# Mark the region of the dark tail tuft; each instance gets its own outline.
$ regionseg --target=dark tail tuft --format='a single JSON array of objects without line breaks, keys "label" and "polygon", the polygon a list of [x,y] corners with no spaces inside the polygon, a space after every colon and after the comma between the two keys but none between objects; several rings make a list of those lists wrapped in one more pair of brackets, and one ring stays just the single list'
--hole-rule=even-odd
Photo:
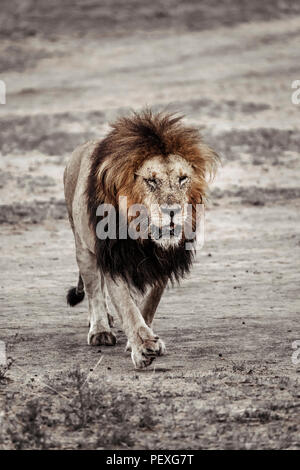
[{"label": "dark tail tuft", "polygon": [[78,284],[77,287],[70,288],[67,295],[67,303],[72,307],[76,305],[81,302],[84,298],[85,294],[84,289],[84,284],[81,276],[79,272]]},{"label": "dark tail tuft", "polygon": [[73,307],[79,303],[84,299],[85,293],[84,291],[78,292],[76,287],[73,287],[69,289],[67,296],[67,303],[72,307]]}]

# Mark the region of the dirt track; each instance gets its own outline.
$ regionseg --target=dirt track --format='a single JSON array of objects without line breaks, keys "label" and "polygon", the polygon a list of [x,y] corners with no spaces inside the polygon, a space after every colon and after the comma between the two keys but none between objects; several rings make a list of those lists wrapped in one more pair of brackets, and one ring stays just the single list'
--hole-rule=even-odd
[{"label": "dirt track", "polygon": [[[300,418],[299,365],[292,363],[292,343],[300,338],[299,317],[300,309],[299,296],[300,200],[299,177],[300,107],[291,103],[291,82],[299,78],[300,15],[290,15],[298,6],[271,8],[266,1],[260,9],[259,2],[239,15],[234,2],[228,2],[231,15],[218,8],[216,13],[185,1],[186,8],[176,6],[169,15],[164,6],[136,10],[133,0],[126,11],[116,7],[112,14],[108,2],[99,10],[92,1],[87,10],[78,6],[64,23],[53,18],[52,29],[39,20],[39,11],[31,18],[30,2],[24,2],[24,12],[14,13],[7,5],[6,32],[1,42],[0,77],[7,85],[7,105],[1,106],[0,177],[0,335],[14,361],[4,380],[0,381],[1,419],[1,447],[124,448],[299,448]],[[118,345],[114,348],[87,347],[87,306],[85,302],[72,311],[65,303],[66,289],[76,281],[77,273],[72,235],[67,222],[63,198],[62,175],[66,159],[77,144],[105,134],[108,122],[118,115],[146,104],[187,114],[187,121],[200,127],[204,136],[221,154],[223,165],[212,188],[211,204],[206,217],[206,242],[189,277],[180,286],[167,291],[157,313],[155,329],[167,344],[168,354],[143,373],[134,371],[128,353],[124,354],[125,337],[117,325]],[[76,402],[78,381],[84,379],[103,353],[103,359],[84,386],[86,406]],[[36,410],[37,427],[25,432],[22,426]],[[74,410],[83,406],[82,415],[74,417]],[[137,16],[133,26],[131,8]],[[79,365],[84,375],[73,371]]]}]

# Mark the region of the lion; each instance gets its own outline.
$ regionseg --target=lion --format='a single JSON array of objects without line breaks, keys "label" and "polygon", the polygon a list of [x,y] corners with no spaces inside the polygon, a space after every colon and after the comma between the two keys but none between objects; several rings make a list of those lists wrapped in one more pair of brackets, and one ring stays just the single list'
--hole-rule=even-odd
[{"label": "lion", "polygon": [[[148,109],[117,119],[109,133],[103,140],[87,142],[74,151],[64,171],[64,190],[69,219],[74,235],[79,276],[77,287],[71,288],[67,295],[68,305],[74,306],[83,300],[86,292],[88,301],[89,318],[88,345],[116,345],[116,337],[112,331],[113,317],[109,309],[109,299],[118,315],[128,340],[126,349],[131,351],[131,356],[134,367],[140,369],[149,366],[155,358],[166,353],[166,347],[162,339],[153,332],[153,319],[162,295],[168,283],[178,281],[189,272],[194,258],[195,250],[187,250],[185,244],[186,238],[182,230],[176,233],[184,204],[192,205],[192,224],[195,229],[195,205],[205,203],[209,177],[215,173],[218,157],[214,151],[204,143],[197,129],[183,124],[183,116],[166,113],[155,113]],[[117,229],[115,237],[97,237],[97,226],[104,216],[99,216],[99,207],[104,204],[112,207],[119,218],[117,223],[118,229],[135,218],[120,203],[125,197],[129,208],[136,204],[144,206],[151,222],[143,232],[144,236],[137,238],[120,236]],[[162,236],[162,229],[167,226],[167,237]]]}]

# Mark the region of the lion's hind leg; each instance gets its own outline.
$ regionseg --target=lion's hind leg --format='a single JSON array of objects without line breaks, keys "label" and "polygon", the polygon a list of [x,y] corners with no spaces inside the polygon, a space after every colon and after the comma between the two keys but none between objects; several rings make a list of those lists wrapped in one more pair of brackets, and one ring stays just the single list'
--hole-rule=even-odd
[{"label": "lion's hind leg", "polygon": [[102,292],[105,299],[105,303],[106,311],[108,319],[109,326],[112,328],[115,326],[115,321],[110,309],[109,304],[109,296],[106,284],[105,283],[105,278],[103,274],[101,272],[101,280]]}]

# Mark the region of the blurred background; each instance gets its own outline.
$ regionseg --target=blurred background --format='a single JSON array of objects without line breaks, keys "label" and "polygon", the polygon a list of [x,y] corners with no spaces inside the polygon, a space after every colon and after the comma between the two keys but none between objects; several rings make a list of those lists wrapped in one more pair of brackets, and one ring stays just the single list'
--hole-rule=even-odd
[{"label": "blurred background", "polygon": [[[12,376],[20,381],[27,374],[67,370],[78,360],[87,367],[96,361],[95,350],[86,346],[86,307],[83,302],[76,310],[66,310],[65,291],[76,281],[77,271],[72,235],[66,216],[62,180],[64,166],[73,148],[87,140],[103,138],[110,123],[116,116],[147,105],[156,110],[178,111],[186,116],[186,122],[199,128],[205,140],[221,154],[222,166],[211,189],[211,199],[206,218],[206,242],[189,279],[164,297],[157,316],[156,329],[166,341],[169,353],[160,363],[174,374],[174,380],[169,382],[163,370],[157,372],[164,380],[159,392],[171,398],[181,412],[176,425],[160,419],[161,435],[136,433],[137,442],[165,448],[232,447],[285,448],[299,446],[299,423],[292,412],[299,404],[298,368],[291,363],[292,342],[299,339],[299,305],[300,191],[299,180],[300,104],[292,101],[292,83],[300,78],[300,2],[296,0],[185,0],[72,0],[1,0],[0,27],[0,79],[6,83],[6,104],[0,104],[0,310],[1,332],[14,343],[13,354],[22,370],[12,368]],[[132,373],[130,358],[124,355],[125,338],[121,334],[115,351],[104,352],[105,362],[110,353],[110,380],[116,384],[122,374]],[[202,377],[200,383],[188,382],[181,375],[190,370]],[[16,332],[24,337],[22,341],[12,339]],[[253,416],[251,410],[254,405],[261,413]],[[270,404],[276,403],[277,416]]]},{"label": "blurred background", "polygon": [[[79,144],[89,139],[102,137],[107,129],[107,123],[117,115],[148,105],[156,109],[165,109],[186,114],[187,120],[199,127],[204,137],[222,154],[224,163],[230,162],[230,170],[222,177],[221,186],[226,181],[226,195],[223,187],[214,193],[217,197],[234,195],[250,203],[263,204],[268,199],[282,197],[287,194],[286,187],[276,189],[269,186],[280,175],[279,160],[284,158],[286,166],[298,148],[299,136],[298,124],[299,108],[291,103],[291,83],[299,76],[300,3],[292,0],[260,1],[187,1],[169,0],[152,2],[131,0],[125,1],[66,1],[2,0],[1,5],[0,30],[0,79],[6,83],[6,105],[1,105],[1,179],[0,194],[2,205],[9,204],[9,210],[2,208],[0,218],[2,222],[24,220],[24,209],[29,220],[42,220],[50,207],[56,218],[64,209],[60,201],[62,195],[61,174],[66,156]],[[247,179],[239,184],[243,165],[250,165],[250,173],[246,167]],[[18,203],[27,202],[18,217]],[[268,191],[263,191],[261,185],[268,186]],[[293,170],[288,178],[296,178]],[[49,202],[49,195],[55,199]]]}]

